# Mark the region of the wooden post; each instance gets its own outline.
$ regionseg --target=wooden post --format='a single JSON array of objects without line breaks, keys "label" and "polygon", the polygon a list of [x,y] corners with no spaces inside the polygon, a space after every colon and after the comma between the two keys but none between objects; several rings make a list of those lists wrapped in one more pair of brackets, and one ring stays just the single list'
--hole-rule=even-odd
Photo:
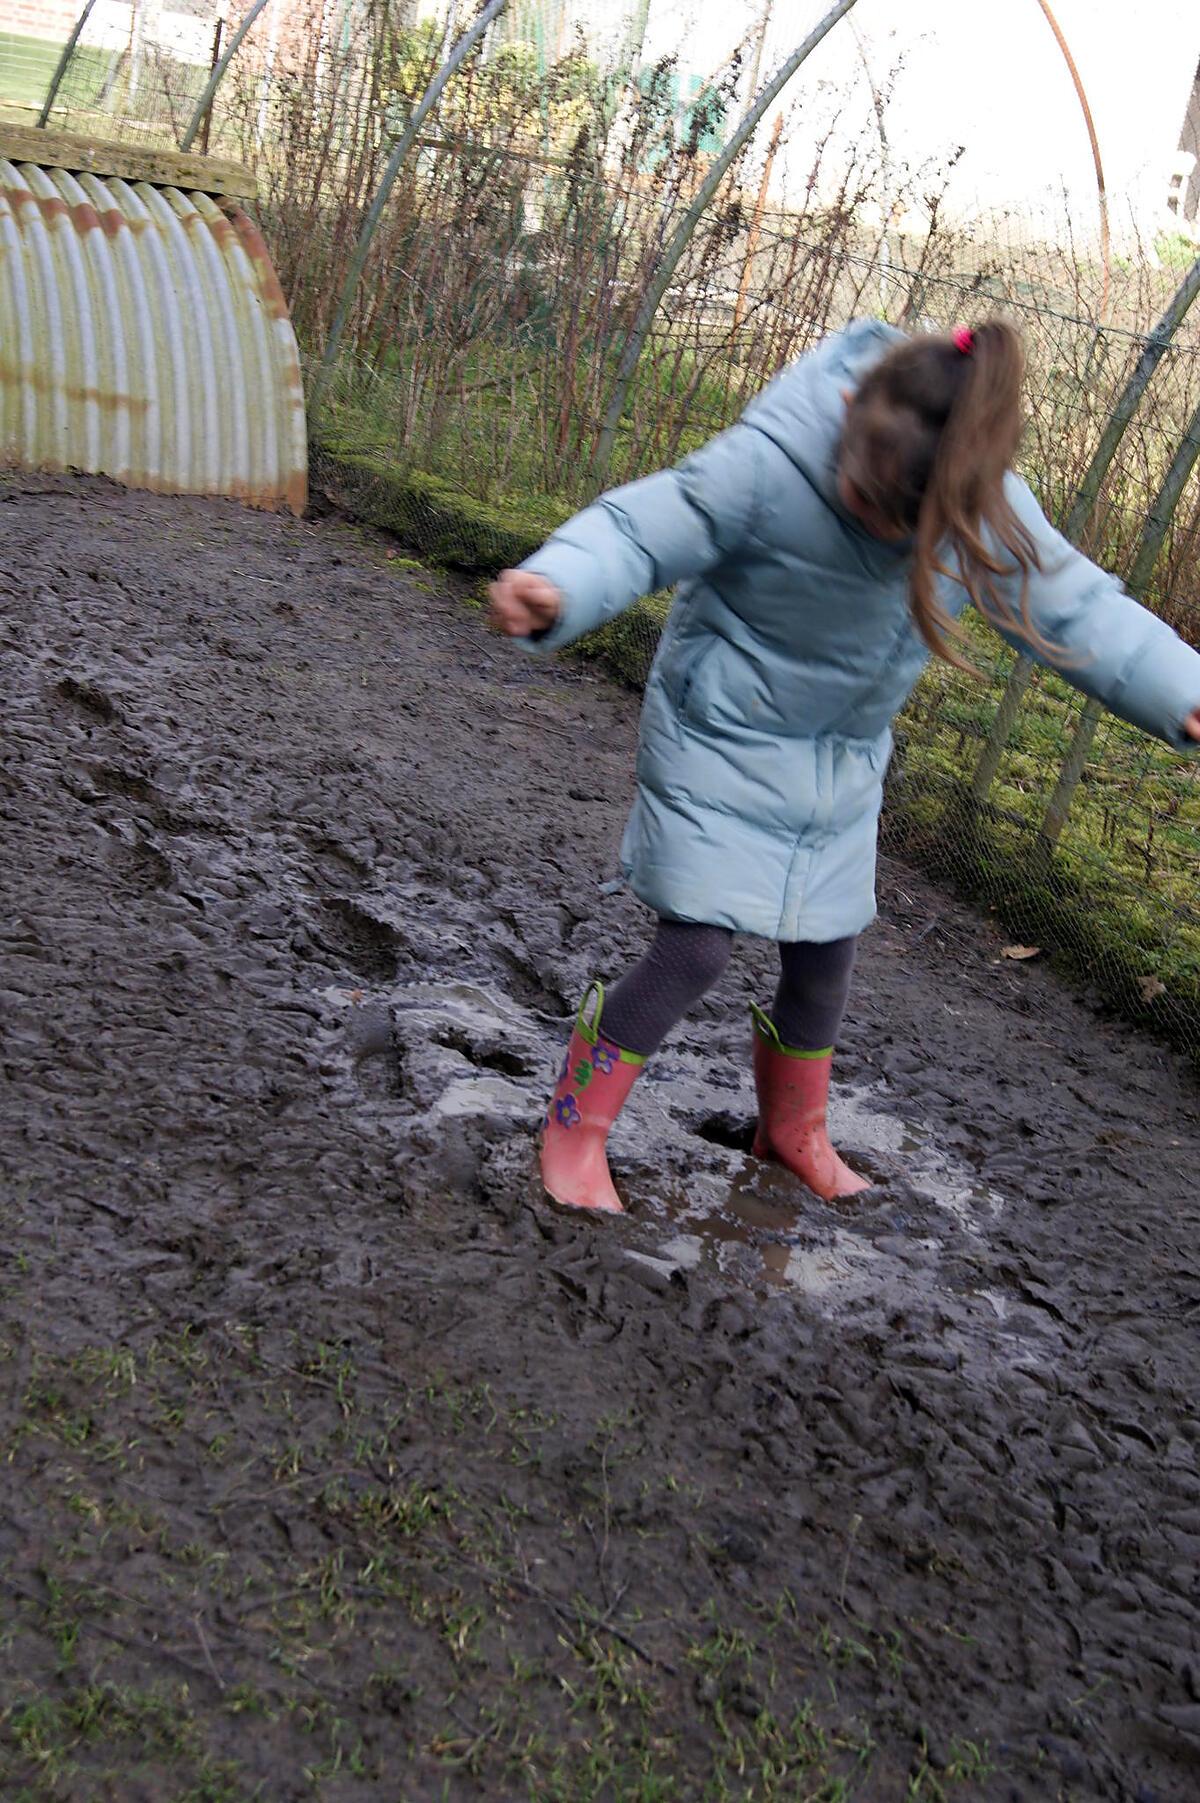
[{"label": "wooden post", "polygon": [[[220,59],[221,43],[225,21],[223,10],[218,12],[214,29],[210,68],[210,76],[217,67]],[[200,151],[202,155],[208,155],[213,106],[211,98],[205,113],[201,132]]]},{"label": "wooden post", "polygon": [[733,334],[737,334],[743,320],[753,260],[756,253],[775,160],[780,146],[784,121],[782,113],[777,116],[768,151],[748,239],[747,248],[733,322]]}]

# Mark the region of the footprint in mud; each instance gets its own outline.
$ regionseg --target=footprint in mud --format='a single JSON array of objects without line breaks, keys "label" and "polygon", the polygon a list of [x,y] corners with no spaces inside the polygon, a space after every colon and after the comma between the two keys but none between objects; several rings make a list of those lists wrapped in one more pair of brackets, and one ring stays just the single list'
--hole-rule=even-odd
[{"label": "footprint in mud", "polygon": [[435,1118],[465,1118],[475,1115],[499,1116],[516,1127],[528,1124],[535,1112],[547,1060],[543,1030],[536,1019],[506,997],[501,1001],[475,985],[464,983],[404,985],[392,994],[393,1020],[405,1047],[405,1066],[416,1091],[427,1096],[426,1107]]},{"label": "footprint in mud", "polygon": [[394,980],[401,953],[401,938],[394,928],[374,915],[365,904],[350,896],[332,896],[320,901],[321,921],[314,935],[320,944],[343,962],[348,971],[368,982],[387,984]]},{"label": "footprint in mud", "polygon": [[402,1101],[395,1125],[434,1128],[439,1121],[485,1119],[514,1132],[527,1132],[543,1105],[548,1066],[544,1027],[514,1004],[467,982],[394,983],[385,981],[386,995],[369,1000],[362,990],[333,988],[321,992],[325,1001],[345,1013],[336,1054],[362,1091],[373,1098],[389,1095]]},{"label": "footprint in mud", "polygon": [[131,831],[127,834],[109,829],[108,861],[116,882],[140,895],[149,895],[167,889],[173,881],[174,872],[170,861],[157,846]]},{"label": "footprint in mud", "polygon": [[87,716],[107,724],[119,719],[118,708],[110,695],[99,685],[90,679],[66,675],[54,685],[54,693],[59,699],[67,702]]},{"label": "footprint in mud", "polygon": [[387,1008],[378,1002],[366,1003],[359,1001],[360,991],[348,992],[330,992],[355,1003],[346,1021],[345,1043],[359,1090],[366,1099],[384,1102],[402,1098],[405,1092],[403,1056],[395,1035]]},{"label": "footprint in mud", "polygon": [[528,1051],[495,1041],[489,1042],[455,1024],[450,1024],[435,1036],[435,1042],[447,1049],[458,1053],[479,1069],[495,1071],[513,1078],[530,1078],[535,1075],[537,1062]]},{"label": "footprint in mud", "polygon": [[312,874],[317,883],[334,888],[344,888],[348,879],[358,885],[364,884],[371,876],[371,867],[351,850],[325,833],[304,833],[301,837],[311,855],[313,867]]}]

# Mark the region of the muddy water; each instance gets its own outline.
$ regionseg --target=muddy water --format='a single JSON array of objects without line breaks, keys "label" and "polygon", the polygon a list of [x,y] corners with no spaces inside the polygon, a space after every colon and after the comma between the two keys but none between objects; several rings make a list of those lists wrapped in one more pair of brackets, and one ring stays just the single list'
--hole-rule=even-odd
[{"label": "muddy water", "polygon": [[[629,1211],[621,1226],[630,1260],[667,1280],[698,1272],[735,1285],[766,1306],[777,1291],[797,1292],[832,1320],[848,1310],[901,1307],[916,1287],[956,1313],[945,1341],[979,1370],[1054,1357],[1062,1339],[1046,1315],[990,1288],[963,1289],[960,1262],[992,1256],[992,1231],[1004,1212],[1003,1198],[910,1121],[886,1110],[886,1086],[845,1087],[832,1102],[831,1123],[837,1141],[877,1186],[865,1199],[822,1205],[787,1172],[750,1156],[755,1095],[748,1070],[727,1072],[719,1114],[703,1063],[675,1048],[664,1076],[652,1064],[613,1133],[612,1163]],[[548,1024],[564,1035],[570,1020],[555,1023],[471,983],[401,984],[372,999],[362,990],[329,989],[324,998],[344,1012],[339,1055],[347,1085],[362,1081],[363,1067],[377,1063],[404,1072],[403,1099],[394,1111],[398,1129],[407,1114],[420,1139],[440,1122],[471,1122],[493,1136],[517,1139],[526,1153],[546,1100],[545,1048]]]},{"label": "muddy water", "polygon": [[[641,1079],[612,1143],[628,1216],[595,1224],[547,1211],[536,1187],[536,1125],[583,986],[618,973],[644,943],[643,911],[608,888],[630,785],[636,716],[630,698],[576,668],[532,666],[489,638],[452,583],[393,568],[347,531],[52,480],[0,486],[4,856],[0,863],[4,1280],[0,1310],[9,1425],[34,1387],[51,1408],[78,1360],[197,1348],[211,1373],[202,1410],[116,1379],[78,1399],[71,1435],[10,1434],[0,1531],[5,1578],[27,1602],[85,1570],[94,1586],[83,1652],[102,1676],[149,1683],[160,1641],[211,1707],[207,1746],[251,1760],[269,1795],[300,1796],[313,1751],[298,1722],[316,1691],[380,1760],[403,1744],[422,1796],[507,1796],[483,1713],[516,1656],[545,1662],[536,1708],[566,1734],[560,1621],[513,1604],[469,1671],[415,1618],[379,1605],[392,1659],[425,1685],[403,1731],[383,1719],[368,1637],[331,1628],[285,1676],[236,1599],[289,1593],[296,1572],[345,1557],[344,1524],[309,1505],[324,1470],[370,1453],[316,1434],[317,1402],[341,1429],[337,1384],[319,1374],[305,1402],[305,1346],[357,1362],[361,1402],[387,1423],[400,1396],[485,1391],[501,1418],[541,1423],[538,1451],[503,1460],[503,1520],[522,1522],[518,1569],[561,1598],[583,1592],[645,1652],[679,1742],[680,1795],[699,1796],[719,1743],[688,1659],[712,1612],[748,1636],[795,1599],[771,1668],[877,1745],[867,1798],[901,1797],[926,1751],[944,1774],[956,1740],[988,1741],[997,1776],[957,1795],[1172,1800],[1200,1796],[1200,1440],[1196,1425],[1200,1141],[1193,1080],[1163,1051],[1097,1015],[1043,970],[1000,965],[994,928],[886,862],[839,1063],[838,1138],[878,1183],[855,1205],[819,1205],[786,1175],[751,1161],[748,1003],[771,992],[770,948],[741,945],[728,976]],[[478,1446],[418,1415],[386,1471],[463,1496],[484,1484]],[[26,1620],[19,1669],[62,1693],[61,1621]],[[434,1702],[468,1716],[483,1775],[437,1763]],[[819,1632],[904,1651],[814,1670]],[[273,1698],[269,1731],[226,1707],[243,1672]],[[252,1343],[286,1376],[286,1425],[270,1414]],[[377,1796],[344,1760],[322,1795]],[[624,1423],[620,1461],[594,1450],[612,1421]],[[61,1563],[94,1518],[95,1543]]]}]

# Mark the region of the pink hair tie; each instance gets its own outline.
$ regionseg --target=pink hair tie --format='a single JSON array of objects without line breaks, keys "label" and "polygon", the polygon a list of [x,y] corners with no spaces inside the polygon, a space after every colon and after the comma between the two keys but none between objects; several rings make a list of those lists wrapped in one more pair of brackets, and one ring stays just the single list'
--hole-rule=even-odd
[{"label": "pink hair tie", "polygon": [[973,330],[964,324],[954,328],[952,334],[953,343],[959,352],[966,356],[972,355],[975,347],[975,340]]}]

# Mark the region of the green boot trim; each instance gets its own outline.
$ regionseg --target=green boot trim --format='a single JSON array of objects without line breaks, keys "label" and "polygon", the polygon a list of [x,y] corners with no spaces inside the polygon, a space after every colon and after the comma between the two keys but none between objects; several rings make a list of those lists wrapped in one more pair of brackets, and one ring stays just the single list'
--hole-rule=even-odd
[{"label": "green boot trim", "polygon": [[[576,1029],[587,1045],[594,1047],[600,1038],[600,1026],[605,997],[604,985],[598,981],[593,981],[588,987],[581,1002],[576,1019]],[[640,1067],[648,1061],[646,1057],[616,1045],[616,1041],[606,1040],[618,1053],[620,1062]],[[588,1003],[594,999],[594,1007],[589,1021],[587,1017]]]},{"label": "green boot trim", "polygon": [[777,1029],[767,1013],[756,1004],[751,1003],[751,1011],[755,1029],[761,1038],[776,1052],[793,1059],[812,1061],[831,1059],[834,1050],[832,1046],[819,1050],[804,1050],[785,1046],[780,1039]]}]

